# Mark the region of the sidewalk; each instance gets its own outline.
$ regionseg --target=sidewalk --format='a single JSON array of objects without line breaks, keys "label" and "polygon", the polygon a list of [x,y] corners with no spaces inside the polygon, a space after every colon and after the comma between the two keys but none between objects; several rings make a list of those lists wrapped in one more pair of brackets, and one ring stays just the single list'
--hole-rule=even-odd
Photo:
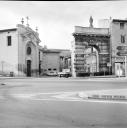
[{"label": "sidewalk", "polygon": [[91,81],[89,80],[94,81],[100,81],[115,80],[127,80],[127,77],[117,77],[113,75],[111,76],[97,76],[83,77],[71,77],[67,78],[61,77],[63,78],[55,77],[49,77],[45,76],[39,77],[5,77],[1,76],[0,79],[0,80],[11,79],[38,79],[49,80],[47,79],[52,80],[84,80],[85,81],[86,80]]}]

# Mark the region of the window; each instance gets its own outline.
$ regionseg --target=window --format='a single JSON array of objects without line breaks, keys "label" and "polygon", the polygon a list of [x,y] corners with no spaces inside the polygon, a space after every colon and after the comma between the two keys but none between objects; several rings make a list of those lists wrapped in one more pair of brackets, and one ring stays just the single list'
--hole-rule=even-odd
[{"label": "window", "polygon": [[11,36],[7,36],[7,45],[9,46],[13,45],[11,43]]},{"label": "window", "polygon": [[121,35],[121,43],[125,43],[125,36],[123,35]]},{"label": "window", "polygon": [[120,23],[120,29],[124,29],[124,23]]},{"label": "window", "polygon": [[30,55],[31,53],[31,47],[28,47],[27,50],[27,55]]}]

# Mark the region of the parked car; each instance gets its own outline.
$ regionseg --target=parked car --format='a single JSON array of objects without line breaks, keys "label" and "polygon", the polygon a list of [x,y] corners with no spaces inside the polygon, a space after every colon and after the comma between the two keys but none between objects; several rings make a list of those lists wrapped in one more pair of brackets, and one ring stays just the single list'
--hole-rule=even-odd
[{"label": "parked car", "polygon": [[71,77],[71,74],[70,69],[63,69],[63,71],[58,73],[58,76],[61,77],[67,77],[65,78]]},{"label": "parked car", "polygon": [[56,71],[51,71],[46,73],[48,74],[46,75],[51,76],[57,76],[58,75]]}]

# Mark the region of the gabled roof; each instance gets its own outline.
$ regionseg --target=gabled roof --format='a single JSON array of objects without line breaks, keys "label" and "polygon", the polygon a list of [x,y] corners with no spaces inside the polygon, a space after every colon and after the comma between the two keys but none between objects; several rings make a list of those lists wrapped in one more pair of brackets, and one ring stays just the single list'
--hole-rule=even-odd
[{"label": "gabled roof", "polygon": [[21,32],[20,30],[20,34],[24,36],[26,36],[30,34],[31,34],[39,41],[37,42],[41,42],[41,41],[39,37],[39,34],[29,27],[27,26],[25,26],[21,24],[17,24],[17,28],[24,28],[22,29],[26,30]]},{"label": "gabled roof", "polygon": [[112,22],[127,22],[126,18],[125,20],[117,19],[113,19]]},{"label": "gabled roof", "polygon": [[6,29],[0,30],[0,32],[4,32],[15,31],[17,30],[17,28],[14,28],[10,29]]},{"label": "gabled roof", "polygon": [[43,49],[43,52],[46,53],[59,53],[63,54],[65,52],[70,52],[70,50],[66,49]]},{"label": "gabled roof", "polygon": [[61,51],[57,49],[43,49],[43,52],[46,53],[60,53]]}]

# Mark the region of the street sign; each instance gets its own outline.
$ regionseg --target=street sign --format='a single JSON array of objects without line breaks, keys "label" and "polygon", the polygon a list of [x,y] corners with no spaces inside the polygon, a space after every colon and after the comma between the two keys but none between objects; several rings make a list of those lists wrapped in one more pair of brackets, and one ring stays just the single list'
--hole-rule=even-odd
[{"label": "street sign", "polygon": [[117,63],[121,62],[125,62],[125,56],[116,56],[115,59],[116,64]]},{"label": "street sign", "polygon": [[127,50],[127,46],[117,46],[117,49],[121,51],[126,51]]},{"label": "street sign", "polygon": [[117,55],[120,56],[127,56],[127,51],[120,51],[122,52],[117,52]]}]

